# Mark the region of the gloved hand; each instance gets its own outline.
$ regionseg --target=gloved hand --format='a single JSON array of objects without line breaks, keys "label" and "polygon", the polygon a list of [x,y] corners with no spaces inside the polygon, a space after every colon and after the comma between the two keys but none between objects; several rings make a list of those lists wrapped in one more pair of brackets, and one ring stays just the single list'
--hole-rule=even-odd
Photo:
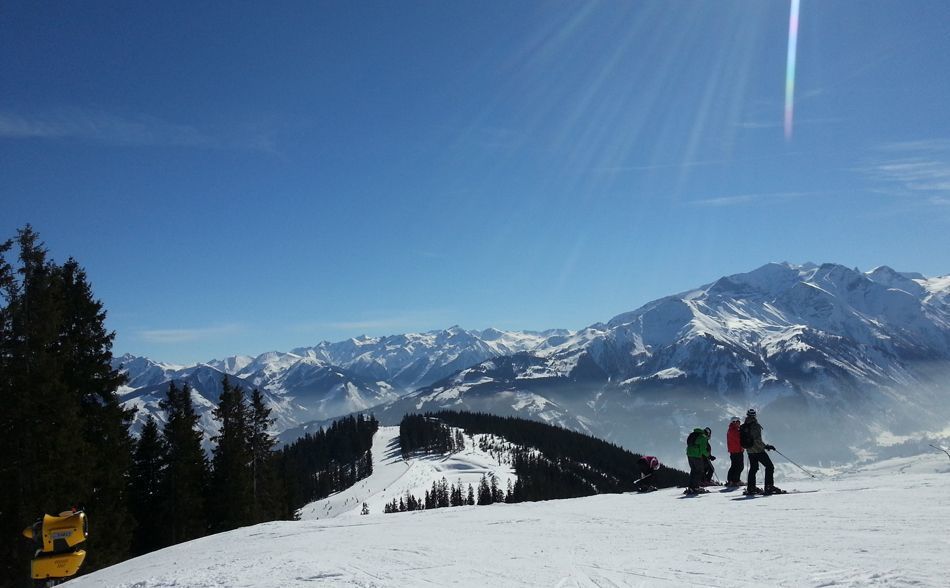
[{"label": "gloved hand", "polygon": [[715,461],[716,459],[716,457],[711,455],[707,458],[711,461]]},{"label": "gloved hand", "polygon": [[765,449],[769,451],[775,450],[776,449],[775,446],[771,445],[765,445]]}]

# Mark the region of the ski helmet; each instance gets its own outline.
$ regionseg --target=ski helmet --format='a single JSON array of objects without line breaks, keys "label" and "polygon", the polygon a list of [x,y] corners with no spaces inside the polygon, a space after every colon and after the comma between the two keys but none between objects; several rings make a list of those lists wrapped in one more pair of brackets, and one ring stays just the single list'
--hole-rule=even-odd
[{"label": "ski helmet", "polygon": [[658,460],[655,456],[650,459],[650,468],[653,470],[658,470],[660,465]]},{"label": "ski helmet", "polygon": [[741,421],[740,417],[736,416],[734,416],[731,418],[731,422],[734,423],[740,423]]},{"label": "ski helmet", "polygon": [[747,412],[747,418],[756,418],[757,414],[755,409],[754,408],[750,408]]},{"label": "ski helmet", "polygon": [[704,430],[704,433],[708,436],[712,435],[711,434],[711,429],[708,427],[707,426]]}]

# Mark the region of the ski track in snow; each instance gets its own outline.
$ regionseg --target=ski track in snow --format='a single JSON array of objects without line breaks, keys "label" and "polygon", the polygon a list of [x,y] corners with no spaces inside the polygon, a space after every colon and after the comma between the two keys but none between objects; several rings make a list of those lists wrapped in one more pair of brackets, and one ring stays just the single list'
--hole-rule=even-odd
[{"label": "ski track in snow", "polygon": [[[71,588],[110,586],[126,588],[341,586],[383,587],[426,586],[680,587],[684,586],[867,587],[946,586],[950,559],[946,525],[950,517],[950,467],[945,456],[926,455],[862,467],[812,480],[776,479],[785,489],[816,492],[735,500],[737,494],[715,492],[680,501],[681,490],[671,489],[645,494],[602,495],[570,500],[463,507],[392,514],[371,507],[371,515],[361,516],[355,487],[328,499],[341,517],[260,524],[170,547],[72,581]],[[437,473],[391,457],[379,462],[359,493],[386,487],[388,492],[426,484],[422,472]],[[386,499],[365,495],[368,502],[383,504]],[[309,505],[318,515],[326,500]],[[381,428],[377,441],[392,434]]]}]

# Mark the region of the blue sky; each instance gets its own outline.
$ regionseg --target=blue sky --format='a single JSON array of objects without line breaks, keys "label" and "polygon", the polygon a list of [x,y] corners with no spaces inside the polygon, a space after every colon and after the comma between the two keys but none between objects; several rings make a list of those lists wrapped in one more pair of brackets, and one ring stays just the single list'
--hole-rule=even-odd
[{"label": "blue sky", "polygon": [[0,16],[0,237],[31,222],[59,261],[73,255],[85,266],[117,336],[114,350],[182,363],[289,348],[364,334],[375,335],[448,327],[522,329],[581,328],[655,299],[773,261],[832,261],[867,269],[881,264],[931,275],[950,274],[950,5],[945,0],[865,3],[801,0],[792,138],[783,131],[789,2],[508,2],[340,2],[227,3],[184,2],[4,3]]}]

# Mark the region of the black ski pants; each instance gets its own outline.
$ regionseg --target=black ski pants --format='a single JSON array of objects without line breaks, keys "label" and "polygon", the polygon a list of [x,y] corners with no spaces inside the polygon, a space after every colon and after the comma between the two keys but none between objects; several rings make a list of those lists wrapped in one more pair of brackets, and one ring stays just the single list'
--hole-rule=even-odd
[{"label": "black ski pants", "polygon": [[727,476],[727,481],[734,484],[738,484],[741,482],[740,477],[744,467],[744,452],[740,452],[734,453],[730,453],[731,464]]},{"label": "black ski pants", "polygon": [[690,473],[688,485],[689,488],[699,488],[705,471],[705,461],[703,457],[688,457],[688,461],[690,468]]},{"label": "black ski pants", "polygon": [[766,452],[759,453],[748,453],[750,464],[748,475],[748,481],[747,485],[749,489],[755,487],[755,478],[760,464],[762,464],[765,470],[765,479],[764,484],[767,489],[774,485],[774,466],[770,458]]}]

